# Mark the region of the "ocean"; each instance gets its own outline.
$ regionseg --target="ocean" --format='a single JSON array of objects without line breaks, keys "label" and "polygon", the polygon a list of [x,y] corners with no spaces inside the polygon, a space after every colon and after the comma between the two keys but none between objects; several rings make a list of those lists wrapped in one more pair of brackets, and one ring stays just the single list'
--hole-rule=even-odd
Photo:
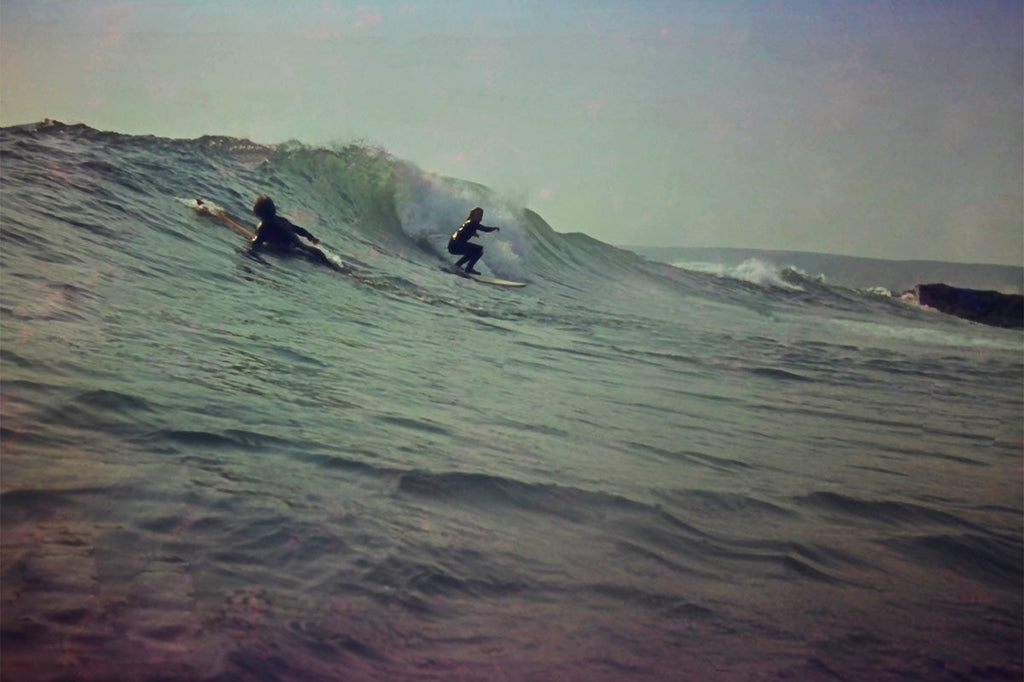
[{"label": "ocean", "polygon": [[[877,286],[858,287],[820,273],[753,258],[715,268],[666,263],[574,233],[559,232],[507,196],[469,181],[437,177],[370,145],[264,145],[223,137],[181,140],[100,132],[84,126],[48,122],[0,129],[0,420],[0,574],[3,680],[306,681],[1020,680],[1022,675],[1024,335],[920,308]],[[299,258],[249,255],[239,235],[177,201],[202,196],[254,227],[249,207],[262,192],[348,265],[341,274]],[[518,289],[488,286],[443,272],[446,239],[475,204],[486,209],[483,272],[528,284]]]}]

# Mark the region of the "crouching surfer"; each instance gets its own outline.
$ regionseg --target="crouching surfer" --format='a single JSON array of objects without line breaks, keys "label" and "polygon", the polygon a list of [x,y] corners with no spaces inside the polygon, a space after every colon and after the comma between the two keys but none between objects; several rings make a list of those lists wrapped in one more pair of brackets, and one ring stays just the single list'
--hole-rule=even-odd
[{"label": "crouching surfer", "polygon": [[255,200],[252,211],[261,221],[251,242],[251,248],[255,251],[264,246],[280,251],[300,253],[315,262],[339,269],[321,250],[302,242],[298,237],[304,237],[314,245],[319,244],[319,239],[305,229],[276,214],[276,207],[272,199],[264,193]]},{"label": "crouching surfer", "polygon": [[482,274],[474,269],[476,262],[482,257],[484,249],[480,245],[472,243],[469,240],[476,236],[478,231],[489,232],[499,231],[500,227],[491,227],[480,224],[484,213],[482,208],[476,207],[471,210],[466,221],[452,234],[447,247],[450,254],[463,256],[455,264],[456,270],[465,264],[465,273],[473,275]]}]

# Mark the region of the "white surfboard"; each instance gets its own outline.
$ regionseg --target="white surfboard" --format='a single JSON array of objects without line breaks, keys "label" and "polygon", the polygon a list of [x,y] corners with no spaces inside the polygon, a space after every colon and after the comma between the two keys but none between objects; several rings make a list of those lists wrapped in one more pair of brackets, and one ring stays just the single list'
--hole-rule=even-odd
[{"label": "white surfboard", "polygon": [[468,275],[468,278],[480,283],[509,287],[525,287],[526,283],[495,278],[483,275]]},{"label": "white surfboard", "polygon": [[254,232],[230,217],[230,216],[224,208],[212,202],[199,198],[188,199],[175,197],[176,200],[187,206],[201,215],[207,215],[219,220],[241,236],[251,240],[254,236]]},{"label": "white surfboard", "polygon": [[485,275],[475,275],[469,274],[458,268],[449,265],[440,267],[441,270],[453,274],[455,274],[464,278],[473,280],[482,284],[486,284],[509,287],[525,287],[526,283],[490,277]]}]

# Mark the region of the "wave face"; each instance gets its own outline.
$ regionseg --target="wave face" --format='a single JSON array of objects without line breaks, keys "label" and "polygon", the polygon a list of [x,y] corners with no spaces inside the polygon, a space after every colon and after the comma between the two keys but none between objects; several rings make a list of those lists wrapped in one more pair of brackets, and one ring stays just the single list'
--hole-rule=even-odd
[{"label": "wave face", "polygon": [[[1016,331],[984,327],[907,304],[875,288],[854,288],[768,261],[673,267],[577,234],[556,233],[541,217],[485,187],[424,172],[380,149],[351,145],[326,150],[292,143],[271,147],[219,136],[185,140],[128,136],[49,122],[2,129],[0,410],[1,678],[43,680],[800,680],[1020,679],[1022,672],[1022,336]],[[251,229],[251,201],[263,192],[349,266],[341,273],[286,255],[250,256],[238,234],[175,201],[198,196],[220,205]],[[448,236],[476,204],[502,232],[483,235],[485,273],[528,283],[522,290],[485,286],[440,271]]]}]

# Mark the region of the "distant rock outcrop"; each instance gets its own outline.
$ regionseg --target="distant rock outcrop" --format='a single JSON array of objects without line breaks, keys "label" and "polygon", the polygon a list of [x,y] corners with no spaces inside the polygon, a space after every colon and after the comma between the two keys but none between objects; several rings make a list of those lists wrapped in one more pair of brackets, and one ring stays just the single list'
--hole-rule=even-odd
[{"label": "distant rock outcrop", "polygon": [[944,284],[918,284],[912,291],[919,303],[937,310],[979,323],[1006,328],[1024,328],[1024,296],[993,291],[983,291],[954,287]]}]

